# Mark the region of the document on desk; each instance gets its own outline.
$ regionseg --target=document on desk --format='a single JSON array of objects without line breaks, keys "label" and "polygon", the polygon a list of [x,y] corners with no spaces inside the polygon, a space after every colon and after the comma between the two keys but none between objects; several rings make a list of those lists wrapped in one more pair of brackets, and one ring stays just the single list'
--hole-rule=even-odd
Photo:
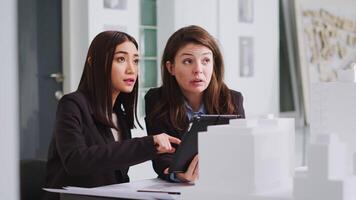
[{"label": "document on desk", "polygon": [[125,198],[134,199],[146,199],[151,200],[158,199],[175,200],[180,198],[180,192],[186,188],[193,185],[174,183],[169,183],[165,181],[158,179],[146,179],[148,180],[137,181],[129,183],[117,184],[99,187],[93,188],[71,187],[65,187],[62,189],[58,189],[42,188],[49,192],[61,193],[92,196],[107,197]]},{"label": "document on desk", "polygon": [[153,192],[162,193],[166,193],[174,195],[179,195],[185,190],[187,190],[193,187],[194,185],[195,184],[185,183],[175,183],[163,182],[161,183],[153,184],[146,187],[141,187],[143,188],[136,190],[139,192]]},{"label": "document on desk", "polygon": [[106,190],[87,188],[78,188],[68,187],[70,188],[62,189],[50,189],[44,188],[45,191],[51,192],[68,194],[81,195],[88,196],[107,197],[118,198],[137,199],[156,200],[158,199],[170,200],[174,200],[178,199],[176,198],[171,195],[167,193],[142,193],[135,191],[130,191],[110,190]]}]

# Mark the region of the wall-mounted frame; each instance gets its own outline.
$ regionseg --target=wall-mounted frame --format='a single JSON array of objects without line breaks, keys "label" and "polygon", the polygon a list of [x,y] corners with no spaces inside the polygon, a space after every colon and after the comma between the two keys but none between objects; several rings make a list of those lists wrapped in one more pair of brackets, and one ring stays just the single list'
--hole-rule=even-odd
[{"label": "wall-mounted frame", "polygon": [[125,10],[126,10],[127,6],[127,0],[103,0],[103,2],[104,8],[108,9]]},{"label": "wall-mounted frame", "polygon": [[239,37],[239,68],[240,66],[239,73],[240,77],[250,77],[254,76],[254,41],[253,37]]},{"label": "wall-mounted frame", "polygon": [[135,38],[138,38],[139,34],[139,0],[96,0],[92,1],[88,1],[88,20],[89,42],[99,33],[103,31],[112,30],[121,31],[125,32],[129,34]]},{"label": "wall-mounted frame", "polygon": [[253,0],[239,0],[238,3],[238,21],[244,23],[253,23],[254,17],[254,7],[253,9],[254,4]]}]

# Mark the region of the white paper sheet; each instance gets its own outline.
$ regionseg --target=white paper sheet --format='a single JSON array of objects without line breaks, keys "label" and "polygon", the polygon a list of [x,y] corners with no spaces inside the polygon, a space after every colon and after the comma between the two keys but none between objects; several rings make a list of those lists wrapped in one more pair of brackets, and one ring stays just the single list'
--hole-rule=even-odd
[{"label": "white paper sheet", "polygon": [[148,180],[137,181],[129,183],[111,185],[93,188],[72,187],[70,186],[60,189],[42,188],[49,192],[71,194],[86,195],[90,196],[111,197],[120,198],[143,199],[147,199],[151,200],[158,199],[174,200],[180,198],[180,195],[176,195],[182,190],[192,185],[183,184],[171,183],[158,179],[146,179]]}]

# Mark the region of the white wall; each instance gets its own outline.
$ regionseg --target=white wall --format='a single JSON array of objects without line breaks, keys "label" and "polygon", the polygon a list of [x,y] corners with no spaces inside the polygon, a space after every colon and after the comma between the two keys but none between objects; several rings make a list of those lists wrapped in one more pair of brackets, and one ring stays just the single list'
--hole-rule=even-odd
[{"label": "white wall", "polygon": [[120,31],[126,32],[132,36],[137,40],[139,39],[139,23],[140,23],[139,19],[140,15],[139,11],[139,0],[127,0],[127,6],[126,10],[108,9],[104,8],[103,1],[93,0],[89,0],[88,14],[89,36],[89,42],[91,42],[94,37],[99,33],[103,31],[105,26],[107,25],[119,27]]},{"label": "white wall", "polygon": [[219,4],[217,0],[174,0],[175,8],[175,14],[174,12],[175,20],[175,28],[176,30],[184,26],[195,24],[201,26],[205,29],[209,31],[209,33],[216,37],[218,32],[218,11],[217,9]]},{"label": "white wall", "polygon": [[[158,47],[159,55],[161,56],[167,40],[172,33],[181,27],[193,24],[201,26],[217,38],[221,46],[225,61],[225,80],[229,87],[242,92],[245,100],[244,105],[247,116],[265,115],[270,113],[279,114],[279,25],[278,0],[255,0],[253,5],[254,19],[254,24],[246,24],[238,23],[238,0],[175,0],[173,1],[157,0],[158,8]],[[243,78],[239,76],[239,36],[250,36],[254,37],[254,67],[255,73],[253,77]]]},{"label": "white wall", "polygon": [[[225,79],[229,86],[234,89],[242,92],[244,96],[244,107],[248,116],[255,115],[263,115],[271,113],[275,114],[279,114],[279,23],[278,0],[255,0],[253,3],[253,23],[238,23],[238,0],[226,0],[220,2],[219,38],[225,58],[225,67],[226,65]],[[253,52],[254,50],[253,61],[254,74],[250,77],[243,77],[239,76],[239,70],[241,66],[239,66],[239,36],[253,37],[254,41]]]},{"label": "white wall", "polygon": [[88,0],[62,0],[62,34],[63,39],[62,43],[63,47],[62,53],[63,57],[63,72],[64,76],[63,89],[64,93],[68,93],[74,91],[78,86],[84,66],[84,62],[89,44],[88,25]]},{"label": "white wall", "polygon": [[218,31],[218,1],[216,0],[157,0],[157,28],[158,26],[157,35],[157,44],[159,60],[160,61],[166,43],[169,37],[177,30],[182,27],[190,25],[198,25],[210,32],[213,36],[217,37]]},{"label": "white wall", "polygon": [[0,79],[0,91],[1,95],[0,102],[0,108],[1,112],[0,117],[1,126],[0,137],[0,161],[1,165],[0,184],[0,199],[14,200],[19,199],[19,178],[18,173],[19,167],[19,160],[18,153],[19,155],[18,137],[19,133],[18,124],[18,67],[17,36],[17,1],[9,0],[0,1],[0,24],[1,28],[0,43],[3,46],[0,49],[1,61],[0,70],[1,68]]}]

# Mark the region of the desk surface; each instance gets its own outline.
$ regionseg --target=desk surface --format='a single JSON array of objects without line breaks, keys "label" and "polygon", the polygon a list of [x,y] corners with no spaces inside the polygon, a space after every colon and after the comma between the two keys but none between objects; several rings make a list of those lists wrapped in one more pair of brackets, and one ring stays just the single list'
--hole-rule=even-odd
[{"label": "desk surface", "polygon": [[149,200],[158,199],[162,199],[173,200],[180,199],[179,193],[194,186],[190,184],[176,183],[171,183],[158,179],[148,179],[144,180],[121,184],[117,184],[99,187],[93,188],[67,187],[60,189],[44,189],[50,192],[55,192],[61,194],[61,200],[82,199],[82,200],[105,199],[105,200],[112,199],[145,199]]},{"label": "desk surface", "polygon": [[[66,187],[63,189],[44,189],[50,192],[60,193],[61,200],[120,200],[135,199],[154,200],[158,199],[167,200],[194,199],[227,199],[229,196],[229,199],[260,200],[293,200],[293,195],[291,183],[285,187],[275,189],[261,193],[245,194],[247,195],[236,194],[232,191],[227,192],[225,191],[216,191],[216,187],[206,188],[200,188],[191,184],[177,183],[171,183],[158,179],[148,179],[128,183],[111,185],[93,188]],[[147,191],[145,192],[138,192],[140,191]],[[184,195],[176,194],[180,193]]]}]

